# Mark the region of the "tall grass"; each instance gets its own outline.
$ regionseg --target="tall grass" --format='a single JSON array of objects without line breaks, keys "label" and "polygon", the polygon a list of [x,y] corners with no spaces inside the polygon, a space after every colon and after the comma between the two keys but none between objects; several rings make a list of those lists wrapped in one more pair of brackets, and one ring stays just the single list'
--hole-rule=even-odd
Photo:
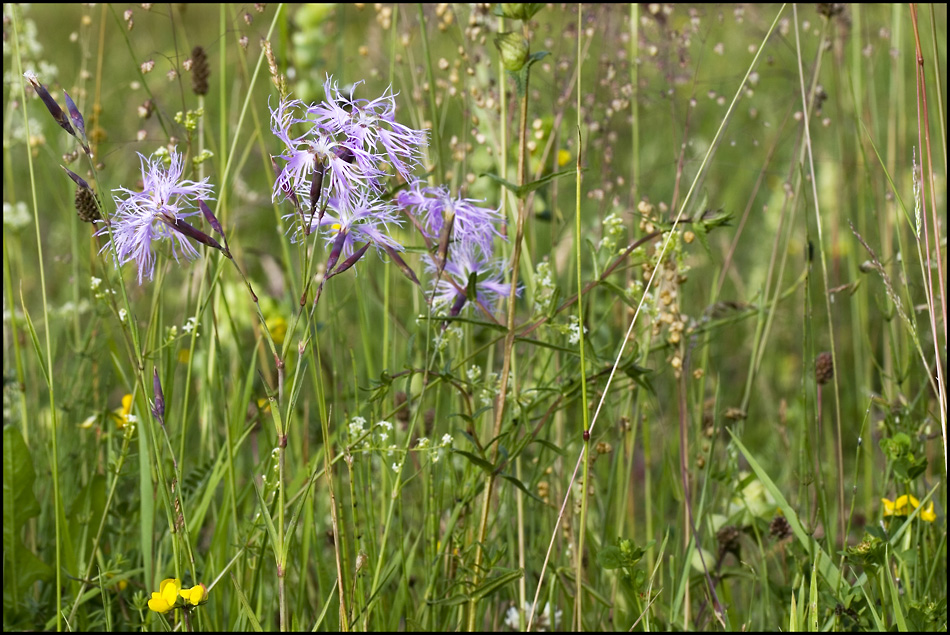
[{"label": "tall grass", "polygon": [[[407,5],[10,5],[4,5],[4,629],[109,630],[946,630],[946,9],[940,6]],[[395,95],[395,123],[428,132],[411,176],[391,162],[373,195],[399,214],[380,239],[345,224],[344,202],[320,209],[354,155],[289,194],[279,111],[289,98],[326,106],[381,96],[389,85]],[[157,242],[154,276],[120,260],[123,201],[150,186],[136,152],[157,162],[174,151],[184,156],[183,180],[208,181],[214,192],[183,226],[157,221],[201,252],[193,261]],[[459,275],[469,203],[502,221],[480,249],[504,264]],[[426,187],[446,187],[456,209],[429,218],[406,202]],[[71,136],[51,117],[42,86],[75,126],[62,89],[74,98],[85,124]],[[324,91],[330,74],[341,92]]]}]

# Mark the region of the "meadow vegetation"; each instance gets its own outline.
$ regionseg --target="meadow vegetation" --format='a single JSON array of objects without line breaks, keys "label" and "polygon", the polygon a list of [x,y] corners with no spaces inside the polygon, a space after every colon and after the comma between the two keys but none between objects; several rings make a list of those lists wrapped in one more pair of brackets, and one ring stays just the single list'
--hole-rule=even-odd
[{"label": "meadow vegetation", "polygon": [[4,5],[3,242],[3,613],[5,630],[836,630],[947,630],[946,6],[563,4],[314,5],[184,4]]}]

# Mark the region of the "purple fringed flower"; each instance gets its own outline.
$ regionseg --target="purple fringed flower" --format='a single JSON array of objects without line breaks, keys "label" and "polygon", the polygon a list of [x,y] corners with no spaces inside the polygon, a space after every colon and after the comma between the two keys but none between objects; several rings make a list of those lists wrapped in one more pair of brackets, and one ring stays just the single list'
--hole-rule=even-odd
[{"label": "purple fringed flower", "polygon": [[[512,285],[503,282],[505,263],[503,259],[492,260],[490,252],[486,253],[478,243],[471,242],[453,243],[449,250],[447,262],[441,276],[435,284],[432,299],[433,306],[439,309],[450,309],[450,315],[458,315],[467,300],[466,294],[470,276],[477,273],[475,286],[476,296],[481,305],[490,310],[500,297],[508,298]],[[432,257],[425,255],[423,259],[428,273],[434,277],[437,276],[439,267]],[[454,284],[445,277],[450,277]],[[520,295],[521,289],[516,292]]]},{"label": "purple fringed flower", "polygon": [[[153,155],[147,158],[140,154],[143,185],[143,192],[135,192],[123,187],[113,191],[126,193],[128,197],[124,201],[118,196],[113,196],[118,208],[112,220],[112,233],[119,266],[135,259],[138,266],[138,281],[141,285],[145,272],[152,280],[155,265],[154,242],[165,238],[171,242],[173,255],[178,259],[178,249],[187,258],[198,257],[198,252],[178,227],[202,234],[184,223],[183,219],[200,213],[197,207],[198,199],[213,200],[211,187],[205,179],[199,182],[181,179],[182,171],[182,155],[173,149],[170,154],[170,166],[166,169],[161,156]],[[109,226],[98,230],[97,235],[109,235]],[[111,249],[110,245],[105,245],[102,250]]]},{"label": "purple fringed flower", "polygon": [[[356,192],[369,186],[382,174],[372,166],[376,161],[370,154],[358,148],[354,149],[311,120],[294,116],[293,111],[304,104],[299,100],[280,101],[276,110],[271,111],[271,130],[287,147],[279,156],[287,162],[275,183],[273,198],[276,200],[287,196],[287,192],[292,191],[310,207],[311,181],[316,170],[321,169],[324,176],[323,188],[327,189],[327,195],[342,200],[349,200]],[[295,124],[307,124],[311,127],[305,134],[295,138],[291,136],[290,128]]]},{"label": "purple fringed flower", "polygon": [[[316,122],[336,134],[345,135],[349,146],[359,148],[389,162],[405,180],[410,181],[412,169],[421,163],[423,158],[422,148],[427,146],[427,136],[425,130],[416,130],[395,121],[395,98],[390,85],[381,97],[374,100],[346,98],[339,90],[329,75],[324,84],[326,100],[309,108],[308,113],[314,116]],[[363,81],[354,84],[354,89]],[[382,145],[382,153],[377,149]]]},{"label": "purple fringed flower", "polygon": [[452,239],[458,243],[477,243],[485,253],[492,253],[492,243],[495,236],[503,237],[498,228],[503,221],[500,210],[475,206],[479,201],[459,197],[453,198],[446,186],[434,187],[425,187],[423,182],[418,180],[413,182],[408,190],[401,191],[397,197],[400,206],[421,219],[423,230],[429,239],[438,240],[446,222],[453,222]]},{"label": "purple fringed flower", "polygon": [[[341,255],[345,257],[352,255],[355,243],[367,243],[379,250],[388,248],[399,252],[404,248],[388,234],[389,224],[401,225],[402,221],[397,212],[395,207],[364,191],[359,198],[345,203],[333,198],[329,200],[328,209],[319,223],[319,227],[325,228],[326,245],[332,247],[339,237],[341,233],[345,234]],[[318,229],[317,218],[312,221],[311,230]]]},{"label": "purple fringed flower", "polygon": [[[345,98],[329,76],[324,85],[327,100],[307,106],[300,100],[283,100],[271,112],[271,129],[287,148],[278,156],[286,162],[275,183],[273,198],[278,200],[295,194],[302,203],[303,211],[312,216],[315,210],[322,208],[317,202],[335,199],[340,207],[358,203],[366,191],[381,193],[385,188],[384,180],[392,175],[385,169],[387,165],[408,180],[412,169],[422,161],[422,149],[427,143],[426,132],[411,129],[395,121],[395,100],[391,90],[375,100]],[[304,133],[294,137],[291,128],[296,125]],[[303,115],[294,114],[301,110]]]}]

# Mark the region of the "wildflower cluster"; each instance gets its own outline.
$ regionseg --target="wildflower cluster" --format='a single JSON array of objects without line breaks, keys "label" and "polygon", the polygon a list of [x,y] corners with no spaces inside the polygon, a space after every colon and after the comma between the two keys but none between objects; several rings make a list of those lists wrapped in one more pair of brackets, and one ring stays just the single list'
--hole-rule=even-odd
[{"label": "wildflower cluster", "polygon": [[[329,76],[324,83],[325,101],[308,105],[297,99],[282,99],[276,108],[271,110],[271,130],[285,146],[278,158],[285,162],[275,181],[273,200],[289,199],[294,203],[304,235],[323,227],[329,228],[326,238],[338,258],[353,256],[355,243],[359,242],[389,251],[403,249],[389,234],[389,225],[401,225],[394,206],[382,198],[387,180],[397,174],[407,180],[422,158],[422,149],[428,144],[425,131],[412,129],[395,121],[395,97],[390,89],[376,100],[356,99],[343,94]],[[335,260],[327,266],[328,274],[333,268]]]}]

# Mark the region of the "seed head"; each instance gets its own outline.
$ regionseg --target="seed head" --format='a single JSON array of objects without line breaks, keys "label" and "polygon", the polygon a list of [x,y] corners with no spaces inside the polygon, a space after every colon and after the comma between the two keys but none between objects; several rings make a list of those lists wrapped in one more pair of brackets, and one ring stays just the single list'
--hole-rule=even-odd
[{"label": "seed head", "polygon": [[771,522],[769,527],[771,536],[777,540],[784,540],[792,535],[792,529],[787,519],[781,515],[776,515]]},{"label": "seed head", "polygon": [[74,203],[78,216],[84,222],[93,223],[101,218],[96,198],[91,190],[83,187],[77,187],[76,190]]},{"label": "seed head", "polygon": [[201,46],[197,46],[193,49],[191,58],[192,62],[192,82],[193,92],[197,95],[204,95],[208,93],[209,89],[208,79],[210,75],[210,70],[207,58],[204,50]]},{"label": "seed head", "polygon": [[831,352],[822,352],[815,358],[815,374],[816,380],[819,385],[823,385],[832,379],[834,375],[833,360]]}]

